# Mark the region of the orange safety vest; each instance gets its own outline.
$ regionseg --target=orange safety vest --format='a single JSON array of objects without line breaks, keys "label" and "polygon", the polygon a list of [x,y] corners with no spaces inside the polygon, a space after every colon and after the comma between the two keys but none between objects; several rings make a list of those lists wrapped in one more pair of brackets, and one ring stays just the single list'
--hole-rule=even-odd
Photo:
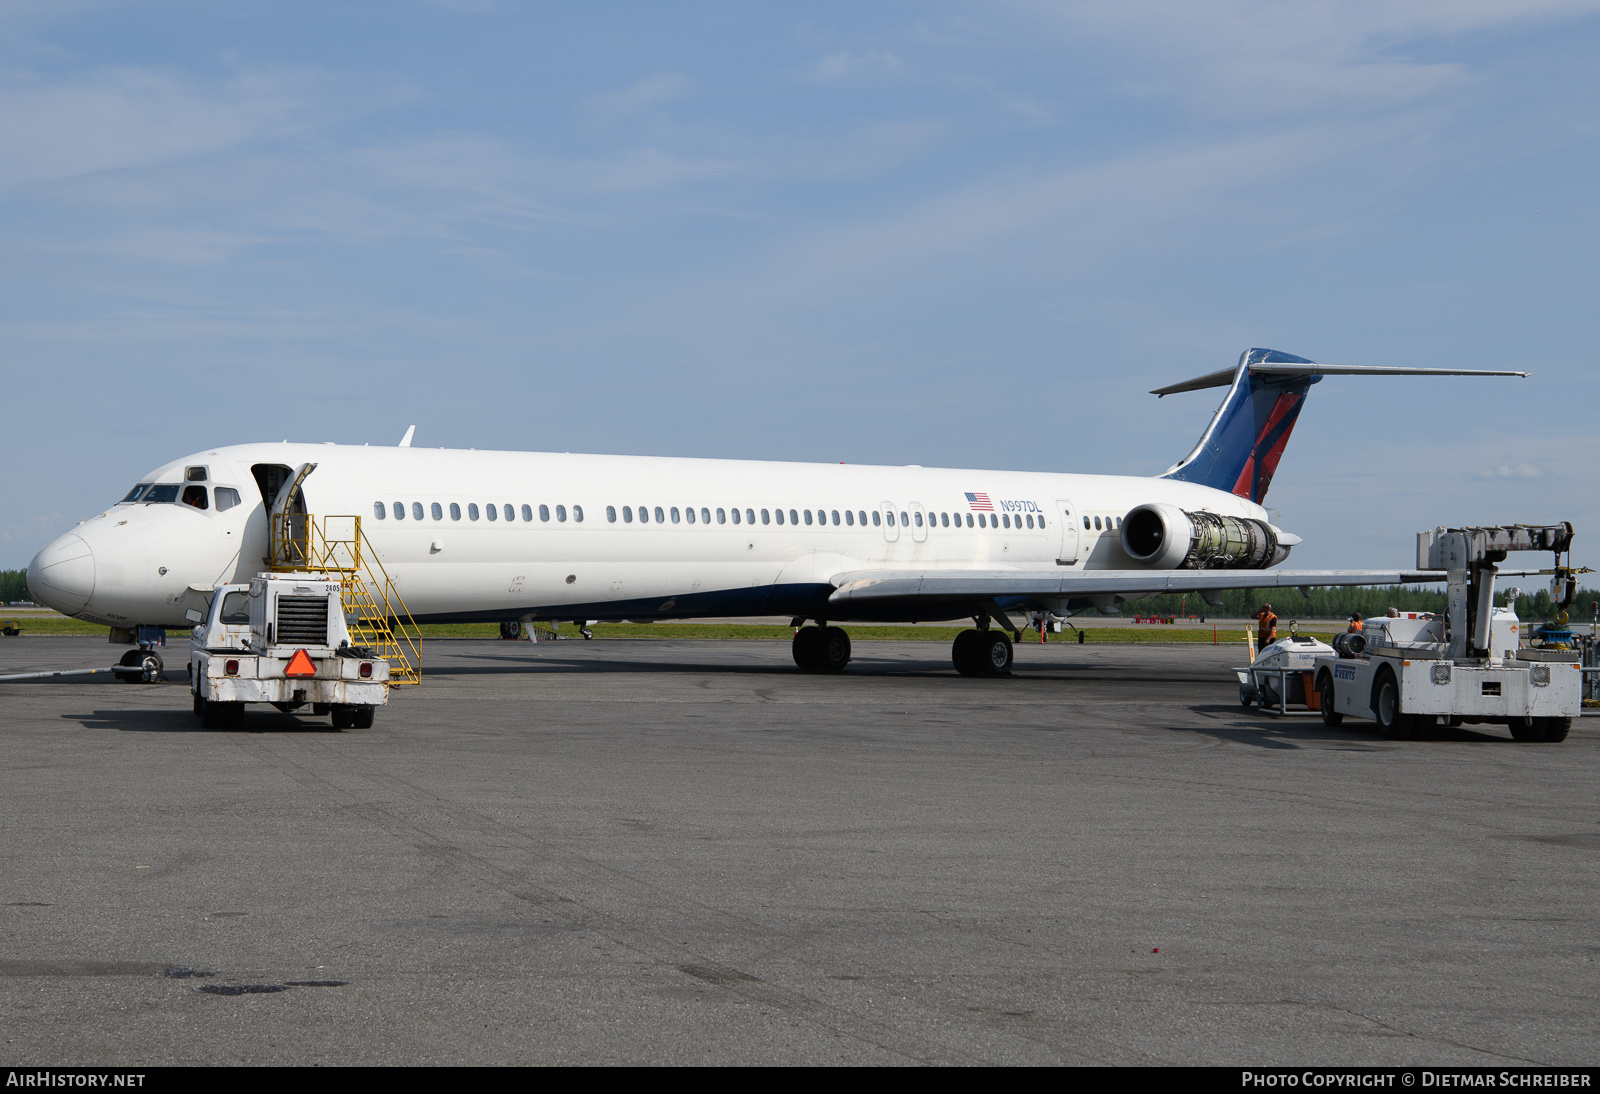
[{"label": "orange safety vest", "polygon": [[1259,634],[1264,642],[1267,635],[1275,634],[1276,623],[1278,618],[1274,613],[1264,610],[1257,614]]},{"label": "orange safety vest", "polygon": [[1358,633],[1364,631],[1364,625],[1363,621],[1356,619],[1351,622],[1348,629],[1349,633]]}]

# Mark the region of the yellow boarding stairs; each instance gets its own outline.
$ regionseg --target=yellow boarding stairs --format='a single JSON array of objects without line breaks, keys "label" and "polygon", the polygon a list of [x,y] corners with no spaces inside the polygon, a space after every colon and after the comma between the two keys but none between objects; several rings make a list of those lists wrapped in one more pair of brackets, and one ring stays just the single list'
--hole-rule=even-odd
[{"label": "yellow boarding stairs", "polygon": [[315,572],[337,575],[342,587],[341,602],[353,644],[367,646],[389,663],[391,684],[421,684],[420,634],[394,583],[362,531],[360,516],[327,516],[320,521],[312,514],[284,512],[269,519],[269,567],[275,572]]}]

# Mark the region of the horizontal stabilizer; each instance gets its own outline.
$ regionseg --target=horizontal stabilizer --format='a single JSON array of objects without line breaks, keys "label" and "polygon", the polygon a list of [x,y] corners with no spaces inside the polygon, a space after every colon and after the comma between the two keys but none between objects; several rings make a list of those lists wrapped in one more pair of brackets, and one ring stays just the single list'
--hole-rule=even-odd
[{"label": "horizontal stabilizer", "polygon": [[[1249,373],[1306,376],[1339,375],[1426,375],[1449,376],[1514,376],[1527,378],[1528,371],[1506,370],[1457,369],[1429,367],[1352,365],[1305,363],[1254,362],[1247,365]],[[1158,396],[1208,388],[1230,386],[1236,377],[1236,368],[1228,368],[1186,381],[1150,391]]]}]

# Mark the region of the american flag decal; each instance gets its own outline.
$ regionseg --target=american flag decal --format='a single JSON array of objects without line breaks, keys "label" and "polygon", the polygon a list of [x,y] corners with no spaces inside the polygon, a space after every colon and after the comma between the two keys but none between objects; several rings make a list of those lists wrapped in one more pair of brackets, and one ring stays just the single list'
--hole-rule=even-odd
[{"label": "american flag decal", "polygon": [[988,495],[984,493],[965,492],[965,496],[969,503],[970,508],[975,511],[993,511],[993,506]]}]

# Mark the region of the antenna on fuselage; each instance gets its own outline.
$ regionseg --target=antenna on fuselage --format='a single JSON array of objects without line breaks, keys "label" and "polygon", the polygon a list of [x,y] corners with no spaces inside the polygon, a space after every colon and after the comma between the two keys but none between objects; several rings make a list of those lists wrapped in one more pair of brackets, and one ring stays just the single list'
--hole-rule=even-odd
[{"label": "antenna on fuselage", "polygon": [[397,447],[406,448],[410,448],[415,429],[415,424],[409,426]]}]

